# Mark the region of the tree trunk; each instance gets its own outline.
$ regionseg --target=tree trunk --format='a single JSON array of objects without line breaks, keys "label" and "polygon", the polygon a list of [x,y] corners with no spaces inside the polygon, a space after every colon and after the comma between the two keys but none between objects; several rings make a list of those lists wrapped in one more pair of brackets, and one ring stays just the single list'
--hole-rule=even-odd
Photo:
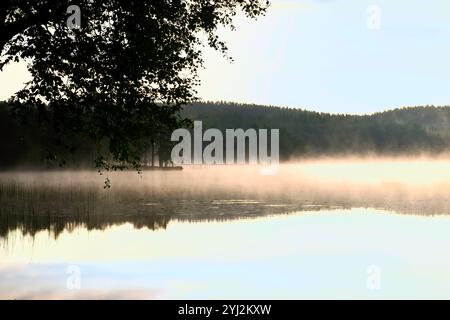
[{"label": "tree trunk", "polygon": [[155,146],[153,139],[151,142],[151,166],[154,167],[155,163],[155,154],[154,150]]}]

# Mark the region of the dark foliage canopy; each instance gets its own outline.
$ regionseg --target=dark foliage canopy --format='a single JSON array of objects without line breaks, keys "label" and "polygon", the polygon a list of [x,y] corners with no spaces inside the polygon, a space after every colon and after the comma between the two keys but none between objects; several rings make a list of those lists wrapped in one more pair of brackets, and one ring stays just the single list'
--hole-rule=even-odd
[{"label": "dark foliage canopy", "polygon": [[[180,105],[196,99],[197,70],[202,66],[202,47],[208,45],[226,54],[227,48],[217,35],[219,26],[233,27],[233,17],[240,11],[252,19],[263,14],[269,5],[268,1],[248,0],[79,0],[75,3],[67,0],[2,0],[0,6],[0,72],[9,61],[27,60],[32,79],[12,100],[21,115],[26,115],[37,110],[40,120],[54,131],[55,144],[70,141],[70,136],[83,134],[92,141],[108,141],[110,159],[100,157],[97,164],[101,167],[116,169],[130,164],[138,168],[142,143],[174,128],[186,124],[179,116]],[[80,7],[81,19],[79,28],[70,28],[67,22],[75,13],[67,9],[72,5]]]}]

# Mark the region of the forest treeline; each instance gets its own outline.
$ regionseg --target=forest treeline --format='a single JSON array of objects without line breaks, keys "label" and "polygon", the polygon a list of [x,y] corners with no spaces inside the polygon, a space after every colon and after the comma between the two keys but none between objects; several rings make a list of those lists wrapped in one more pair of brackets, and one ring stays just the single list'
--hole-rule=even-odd
[{"label": "forest treeline", "polygon": [[382,155],[405,154],[414,154],[426,152],[443,152],[450,148],[450,107],[436,107],[432,106],[403,108],[367,115],[329,114],[298,109],[255,105],[247,105],[231,103],[211,103],[207,102],[184,107],[184,115],[194,120],[202,120],[205,128],[212,127],[220,129],[233,128],[280,129],[280,154],[283,159],[306,156],[357,154],[363,154],[374,153]]},{"label": "forest treeline", "polygon": [[[280,129],[280,155],[283,160],[301,157],[377,154],[382,155],[412,155],[422,153],[440,153],[450,150],[450,107],[437,107],[431,106],[403,108],[367,115],[328,114],[297,109],[255,105],[249,105],[221,102],[202,102],[183,107],[182,115],[193,120],[203,120],[203,128],[234,129]],[[50,129],[44,128],[37,117],[30,116],[25,122],[14,116],[11,107],[6,103],[0,103],[0,168],[9,168],[17,166],[39,167],[60,165],[66,162],[68,166],[92,166],[98,154],[98,146],[81,136],[70,137],[71,150],[63,150],[64,143],[61,144],[59,152],[65,154],[63,163],[47,158],[48,150],[59,147],[55,143],[55,133]],[[148,163],[149,155],[145,154],[142,158]],[[160,150],[166,154],[168,150]]]}]

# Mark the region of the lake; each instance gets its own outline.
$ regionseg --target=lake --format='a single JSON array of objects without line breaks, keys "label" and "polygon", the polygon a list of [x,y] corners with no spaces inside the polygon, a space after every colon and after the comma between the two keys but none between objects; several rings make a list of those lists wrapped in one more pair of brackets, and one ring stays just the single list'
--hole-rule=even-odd
[{"label": "lake", "polygon": [[103,189],[105,176],[90,171],[0,172],[0,299],[7,299],[265,299],[345,299],[450,298],[450,256],[450,161],[424,159],[348,159],[305,161],[282,165],[276,176],[262,176],[258,167],[244,166],[187,167],[179,172],[145,172],[140,176],[132,171],[108,174],[112,187],[108,190]]}]

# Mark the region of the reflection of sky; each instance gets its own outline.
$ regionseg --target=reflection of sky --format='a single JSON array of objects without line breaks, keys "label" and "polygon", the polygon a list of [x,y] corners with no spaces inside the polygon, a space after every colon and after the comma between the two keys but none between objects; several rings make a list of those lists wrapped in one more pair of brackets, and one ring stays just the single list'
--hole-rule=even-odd
[{"label": "reflection of sky", "polygon": [[[450,264],[448,256],[450,217],[425,217],[397,215],[370,209],[353,209],[295,215],[225,223],[201,223],[191,224],[171,222],[166,231],[133,230],[130,225],[117,226],[103,232],[79,230],[63,234],[55,241],[43,232],[38,234],[33,241],[17,237],[0,250],[0,298],[64,297],[113,298],[133,297],[148,298],[398,298],[450,298],[450,278],[447,274]],[[82,287],[78,292],[66,289],[67,265],[78,265],[81,271]],[[367,268],[373,264],[381,269],[381,290],[367,290]]]}]

